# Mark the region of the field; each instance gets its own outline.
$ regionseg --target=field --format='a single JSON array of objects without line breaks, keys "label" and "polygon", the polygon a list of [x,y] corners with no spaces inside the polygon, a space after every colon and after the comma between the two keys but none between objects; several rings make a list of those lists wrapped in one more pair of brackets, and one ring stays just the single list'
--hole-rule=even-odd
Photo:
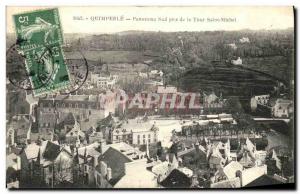
[{"label": "field", "polygon": [[243,59],[244,67],[245,67],[263,72],[267,73],[274,76],[287,82],[291,79],[292,79],[291,74],[291,72],[293,72],[292,66],[288,64],[288,61],[287,57],[280,56],[277,56],[273,57],[253,58],[249,58]]},{"label": "field", "polygon": [[[95,61],[100,61],[103,63],[138,63],[143,62],[147,60],[151,60],[151,57],[147,56],[145,56],[143,52],[135,51],[112,51],[90,50],[88,51],[83,51],[82,53],[88,60]],[[65,54],[66,58],[71,59],[77,59],[82,57],[77,53],[79,52],[66,52],[65,50]]]},{"label": "field", "polygon": [[217,65],[211,68],[204,68],[199,67],[186,72],[180,79],[181,87],[187,90],[192,91],[221,91],[226,97],[227,95],[248,96],[268,93],[272,92],[273,88],[276,84],[277,80],[270,76],[266,76],[265,74],[246,69],[240,66],[228,65]]}]

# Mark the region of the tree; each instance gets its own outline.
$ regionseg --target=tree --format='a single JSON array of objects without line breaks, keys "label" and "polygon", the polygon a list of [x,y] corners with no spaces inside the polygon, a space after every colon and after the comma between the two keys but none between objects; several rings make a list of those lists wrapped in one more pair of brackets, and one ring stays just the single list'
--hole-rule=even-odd
[{"label": "tree", "polygon": [[57,161],[53,163],[54,167],[53,170],[54,178],[54,185],[60,185],[67,182],[72,183],[73,181],[73,174],[72,170],[74,169],[73,167],[73,163],[72,159],[63,158],[61,155]]},{"label": "tree", "polygon": [[239,98],[237,97],[230,97],[226,100],[225,105],[228,109],[230,113],[237,114],[244,112],[244,111],[240,102]]}]

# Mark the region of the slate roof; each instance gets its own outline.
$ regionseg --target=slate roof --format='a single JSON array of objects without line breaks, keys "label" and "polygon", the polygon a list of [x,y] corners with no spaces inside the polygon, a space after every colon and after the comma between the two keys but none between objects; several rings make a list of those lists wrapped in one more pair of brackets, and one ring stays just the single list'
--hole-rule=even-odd
[{"label": "slate roof", "polygon": [[99,123],[98,121],[99,126],[97,126],[101,129],[107,127],[114,127],[116,126],[116,122],[112,115],[113,114],[109,114],[106,118],[102,119]]},{"label": "slate roof", "polygon": [[191,184],[190,178],[182,172],[176,169],[175,169],[161,182],[160,183],[163,187],[170,188],[189,188]]},{"label": "slate roof", "polygon": [[244,186],[247,187],[251,187],[262,186],[271,185],[284,184],[278,180],[275,179],[270,176],[266,175],[264,175],[258,178],[246,185]]},{"label": "slate roof", "polygon": [[231,162],[223,168],[223,171],[225,175],[226,175],[228,179],[231,179],[236,177],[236,172],[238,171],[242,171],[243,169],[243,167],[239,162],[233,161]]},{"label": "slate roof", "polygon": [[60,152],[60,146],[53,143],[49,141],[48,141],[44,152],[43,155],[44,159],[51,160],[52,160],[56,159]]},{"label": "slate roof", "polygon": [[100,161],[104,161],[107,165],[107,167],[112,169],[112,180],[110,180],[110,183],[113,185],[119,181],[125,174],[125,163],[127,163],[133,161],[119,151],[114,148],[110,147],[102,156],[99,157]]}]

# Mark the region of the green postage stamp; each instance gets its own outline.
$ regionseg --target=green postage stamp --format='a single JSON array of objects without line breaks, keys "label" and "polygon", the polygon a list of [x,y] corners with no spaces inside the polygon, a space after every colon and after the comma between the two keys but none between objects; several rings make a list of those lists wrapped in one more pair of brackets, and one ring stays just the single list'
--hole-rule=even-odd
[{"label": "green postage stamp", "polygon": [[16,30],[17,39],[17,43],[23,54],[24,54],[26,67],[30,80],[34,95],[36,96],[56,91],[65,88],[69,85],[69,75],[67,66],[65,63],[62,47],[63,41],[62,31],[59,17],[58,8],[53,9],[37,10],[36,11],[19,14],[13,16]]}]

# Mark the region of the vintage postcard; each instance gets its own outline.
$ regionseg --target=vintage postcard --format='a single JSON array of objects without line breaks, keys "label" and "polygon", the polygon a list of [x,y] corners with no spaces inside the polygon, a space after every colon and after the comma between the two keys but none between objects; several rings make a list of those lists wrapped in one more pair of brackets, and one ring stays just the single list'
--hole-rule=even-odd
[{"label": "vintage postcard", "polygon": [[11,189],[197,189],[295,189],[295,140],[295,59],[294,8],[290,6],[202,6],[187,7],[143,6],[110,7],[100,6],[73,7],[69,6],[47,7],[35,7],[7,6],[6,14],[6,188]]}]

